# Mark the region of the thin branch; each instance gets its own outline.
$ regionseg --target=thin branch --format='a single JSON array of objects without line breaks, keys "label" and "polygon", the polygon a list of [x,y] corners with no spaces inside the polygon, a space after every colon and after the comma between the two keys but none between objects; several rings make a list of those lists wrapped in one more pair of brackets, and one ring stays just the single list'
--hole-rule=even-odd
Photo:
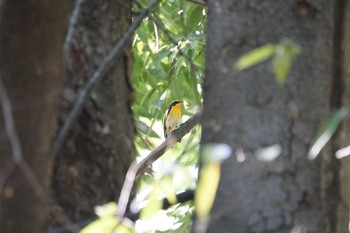
[{"label": "thin branch", "polygon": [[151,153],[138,163],[134,161],[129,168],[124,181],[123,187],[121,191],[118,203],[117,217],[119,220],[123,220],[129,201],[131,192],[136,176],[143,173],[149,166],[159,158],[168,150],[171,148],[178,142],[193,128],[199,123],[201,113],[197,113],[192,117],[184,123],[177,129],[171,133],[170,137],[169,137],[161,144],[151,152]]},{"label": "thin branch", "polygon": [[72,42],[78,21],[81,10],[81,6],[84,1],[85,0],[76,0],[76,2],[72,15],[71,15],[67,33],[64,44],[63,50],[63,54],[64,62],[66,66],[66,68],[70,73],[72,70],[71,64],[69,61],[69,55],[71,51],[72,46]]},{"label": "thin branch", "polygon": [[22,152],[18,136],[16,131],[12,113],[12,108],[10,100],[8,96],[7,91],[3,83],[2,78],[1,76],[0,79],[0,102],[1,102],[4,119],[5,130],[10,142],[12,154],[12,159],[15,163],[19,163],[23,156],[22,157]]},{"label": "thin branch", "polygon": [[143,174],[147,168],[151,165],[158,159],[167,151],[171,148],[178,142],[193,128],[199,123],[201,113],[197,113],[180,126],[179,128],[173,131],[168,139],[167,139],[150,153],[149,155],[139,162],[139,166],[138,170],[137,175]]},{"label": "thin branch", "polygon": [[143,20],[156,5],[160,0],[152,0],[149,5],[145,8],[143,10],[135,19],[124,34],[112,49],[108,55],[104,59],[98,68],[87,81],[85,85],[81,89],[74,104],[72,109],[67,118],[64,124],[60,129],[54,143],[53,148],[53,152],[54,156],[58,155],[71,130],[83,108],[84,104],[95,86],[108,72],[114,64],[116,60],[116,58],[120,53],[125,45]]},{"label": "thin branch", "polygon": [[5,86],[3,82],[2,77],[0,77],[0,103],[1,103],[4,122],[5,131],[9,139],[11,147],[11,162],[9,162],[2,168],[3,170],[0,175],[5,177],[0,177],[0,193],[2,193],[4,185],[6,178],[13,172],[15,167],[18,166],[23,173],[25,178],[27,178],[30,182],[31,186],[38,196],[43,200],[45,200],[45,192],[42,186],[37,178],[26,162],[23,156],[21,147],[18,135],[16,129],[13,115],[11,102],[9,97]]},{"label": "thin branch", "polygon": [[[148,156],[138,163],[134,162],[130,167],[127,173],[122,190],[120,196],[118,206],[117,218],[123,221],[124,216],[132,220],[137,220],[139,213],[134,213],[130,212],[127,208],[130,196],[134,181],[136,177],[144,172],[146,168],[159,158],[168,150],[179,141],[193,128],[199,123],[200,117],[200,113],[198,113],[188,120],[177,129],[171,133],[171,134],[164,142],[151,152]],[[48,233],[64,233],[71,229],[83,228],[91,222],[98,218],[94,217],[77,223],[71,223],[66,225],[53,228],[48,231]],[[183,203],[189,200],[193,200],[194,190],[188,190],[183,193],[177,194],[178,203]],[[163,209],[170,207],[170,203],[163,199]]]},{"label": "thin branch", "polygon": [[[14,171],[15,167],[15,163],[11,160],[8,160],[4,166],[0,168],[0,193],[3,194],[4,188],[6,181],[6,180],[10,174]],[[0,223],[2,219],[2,202],[4,199],[5,198],[0,198]]]},{"label": "thin branch", "polygon": [[48,201],[47,200],[47,197],[45,191],[40,183],[40,182],[30,167],[24,159],[22,159],[18,164],[18,166],[22,172],[25,179],[27,179],[27,180],[35,192],[38,197],[44,202]]}]

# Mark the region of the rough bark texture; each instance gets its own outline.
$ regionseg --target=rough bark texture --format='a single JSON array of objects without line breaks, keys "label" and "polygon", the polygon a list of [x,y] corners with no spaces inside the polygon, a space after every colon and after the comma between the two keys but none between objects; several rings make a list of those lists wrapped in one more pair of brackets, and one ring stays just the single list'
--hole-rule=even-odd
[{"label": "rough bark texture", "polygon": [[[339,42],[339,51],[340,55],[339,65],[338,69],[341,71],[339,75],[340,79],[340,85],[343,91],[339,97],[339,101],[338,105],[342,105],[348,109],[350,109],[350,47],[350,6],[349,1],[340,1],[344,4],[339,4],[338,14],[343,15],[341,20],[342,24],[338,27],[340,36],[337,36],[341,39]],[[337,232],[348,232],[349,230],[348,225],[342,225],[339,223],[349,222],[349,214],[350,199],[349,201],[350,193],[350,157],[347,157],[340,160],[339,180],[340,186],[340,194],[339,194],[341,202],[338,206],[337,213],[336,217],[339,224],[337,224]],[[340,129],[336,139],[337,144],[334,143],[335,147],[333,148],[333,152],[340,147],[341,148],[349,146],[350,118],[348,117],[343,123]]]},{"label": "rough bark texture", "polygon": [[[244,161],[234,156],[222,164],[222,177],[212,215],[212,219],[209,232],[280,232],[290,232],[293,228],[299,232],[347,232],[349,185],[341,182],[348,180],[349,168],[347,160],[335,160],[334,151],[349,141],[349,130],[341,130],[341,137],[337,136],[325,152],[312,162],[307,159],[307,153],[321,122],[329,116],[331,111],[345,104],[349,105],[349,96],[343,95],[345,76],[349,77],[349,70],[344,61],[349,61],[349,1],[341,0],[301,0],[261,1],[209,0],[209,16],[206,78],[204,84],[204,103],[202,144],[212,142],[223,142],[232,146],[234,150],[242,148],[245,155]],[[265,62],[238,74],[233,69],[233,64],[243,54],[266,43],[276,43],[285,37],[292,39],[302,47],[302,53],[294,62],[286,84],[282,87],[276,84],[269,62]],[[254,154],[256,150],[277,143],[282,146],[282,154],[272,162],[259,161]],[[348,19],[347,29],[343,19]],[[349,128],[346,122],[343,129]],[[348,54],[344,56],[345,48]]]},{"label": "rough bark texture", "polygon": [[[134,152],[133,139],[134,135],[133,120],[131,109],[131,89],[129,83],[130,58],[127,54],[131,51],[129,45],[117,60],[115,65],[106,77],[96,86],[63,150],[56,162],[53,183],[53,197],[55,204],[52,209],[53,223],[62,223],[68,220],[73,221],[92,215],[94,206],[117,199],[128,167],[133,158]],[[74,100],[74,94],[101,62],[103,58],[130,24],[131,20],[131,2],[127,0],[120,1],[112,0],[103,1],[95,0],[85,0],[81,6],[81,11],[73,38],[71,50],[68,57],[67,77],[63,94],[61,118],[62,123]]]},{"label": "rough bark texture", "polygon": [[[15,125],[23,155],[22,159],[16,162],[11,155],[11,150],[9,138],[4,129],[4,114],[0,109],[0,179],[6,183],[1,187],[0,226],[1,233],[44,232],[48,212],[47,208],[51,168],[51,158],[50,149],[56,128],[56,123],[55,119],[57,114],[62,66],[61,62],[63,42],[67,24],[68,9],[66,1],[54,0],[50,1],[34,0],[23,1],[15,0],[2,0],[0,4],[0,74],[4,81],[4,85],[8,93],[12,107]],[[40,182],[37,186],[29,180],[27,174],[22,172],[26,169],[30,170]],[[10,174],[4,176],[5,168],[12,162],[15,168]],[[34,190],[40,188],[44,191],[43,196],[39,197]]]}]

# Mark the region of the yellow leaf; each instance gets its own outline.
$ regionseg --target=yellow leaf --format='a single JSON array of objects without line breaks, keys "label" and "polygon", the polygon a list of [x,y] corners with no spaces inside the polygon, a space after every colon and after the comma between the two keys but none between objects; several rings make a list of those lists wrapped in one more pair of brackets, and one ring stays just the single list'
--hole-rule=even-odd
[{"label": "yellow leaf", "polygon": [[198,184],[197,189],[195,195],[195,205],[197,216],[200,218],[204,217],[208,215],[213,205],[216,193],[220,178],[220,162],[213,162],[203,166],[200,171]]},{"label": "yellow leaf", "polygon": [[272,56],[275,50],[275,46],[271,44],[267,44],[267,45],[262,46],[255,49],[245,54],[238,59],[234,66],[236,69],[240,71],[248,68],[261,62],[262,62]]}]

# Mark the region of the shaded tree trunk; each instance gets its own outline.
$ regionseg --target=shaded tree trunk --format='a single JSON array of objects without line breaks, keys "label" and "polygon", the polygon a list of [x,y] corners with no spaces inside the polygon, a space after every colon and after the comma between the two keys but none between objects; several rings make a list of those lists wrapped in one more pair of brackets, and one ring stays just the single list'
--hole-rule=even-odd
[{"label": "shaded tree trunk", "polygon": [[[293,228],[299,232],[348,232],[348,210],[349,184],[342,181],[348,179],[348,160],[337,160],[334,156],[335,151],[349,141],[349,129],[347,121],[341,130],[341,137],[335,136],[325,152],[312,162],[307,159],[308,150],[322,121],[328,117],[332,111],[344,105],[349,106],[348,93],[345,89],[350,86],[345,78],[349,79],[349,63],[345,66],[345,60],[349,62],[349,19],[349,1],[341,0],[325,1],[247,1],[243,5],[242,1],[223,0],[217,1],[209,0],[208,34],[206,76],[204,84],[204,104],[202,144],[213,142],[223,142],[232,146],[234,150],[243,149],[244,155],[235,155],[222,165],[222,177],[213,210],[209,232],[290,232]],[[302,54],[296,58],[286,84],[282,86],[277,85],[269,63],[265,62],[240,73],[234,71],[233,65],[239,57],[252,49],[267,43],[276,43],[285,37],[292,39],[302,47]],[[282,151],[279,157],[272,162],[260,161],[255,155],[256,150],[274,144],[281,145]]]},{"label": "shaded tree trunk", "polygon": [[[105,78],[95,88],[87,103],[62,152],[56,161],[53,182],[53,196],[54,204],[52,210],[53,223],[63,223],[69,221],[75,221],[93,215],[94,206],[111,201],[115,201],[118,197],[127,170],[133,158],[134,152],[133,140],[134,136],[133,117],[131,111],[131,96],[132,92],[129,81],[130,61],[130,43]],[[100,64],[103,59],[129,25],[131,21],[131,2],[127,0],[120,1],[110,0],[106,1],[86,0],[81,5],[81,9],[68,56],[67,67],[67,78],[65,82],[60,119],[63,123],[73,103],[75,93]]]},{"label": "shaded tree trunk", "polygon": [[[50,148],[56,128],[56,118],[58,106],[62,65],[62,46],[67,25],[68,7],[65,1],[55,0],[51,1],[33,0],[26,1],[10,0],[5,0],[0,2],[0,75],[4,89],[1,94],[3,103],[7,102],[12,108],[15,131],[14,135],[18,135],[19,145],[14,144],[11,150],[11,142],[15,141],[5,129],[5,114],[12,115],[0,110],[0,191],[1,195],[0,210],[0,233],[44,232],[48,214],[47,210],[49,187],[51,172],[51,157]],[[6,108],[4,103],[1,109]],[[9,101],[5,100],[7,95]]]}]

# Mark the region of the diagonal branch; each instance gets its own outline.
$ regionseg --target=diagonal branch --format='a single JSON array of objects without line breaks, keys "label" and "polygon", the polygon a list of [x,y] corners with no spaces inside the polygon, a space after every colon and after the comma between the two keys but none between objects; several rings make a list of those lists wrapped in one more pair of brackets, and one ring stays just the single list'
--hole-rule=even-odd
[{"label": "diagonal branch", "polygon": [[84,1],[85,0],[76,0],[76,2],[72,15],[71,15],[68,29],[64,44],[63,50],[63,54],[64,62],[68,71],[71,72],[72,70],[71,63],[69,62],[69,58],[68,58],[71,51],[72,46],[72,42],[74,34],[78,21],[81,10],[81,6]]},{"label": "diagonal branch", "polygon": [[5,130],[10,142],[12,154],[12,159],[15,163],[19,163],[22,159],[23,157],[19,139],[15,126],[12,110],[12,106],[4,84],[2,80],[2,77],[0,77],[0,101],[2,108],[4,120]]},{"label": "diagonal branch", "polygon": [[[11,148],[11,157],[9,161],[5,165],[5,166],[0,168],[0,193],[2,193],[6,179],[12,172],[14,172],[16,167],[19,167],[20,171],[24,174],[24,176],[29,182],[34,191],[44,202],[46,198],[45,191],[40,183],[40,182],[25,160],[23,155],[21,146],[18,134],[16,129],[11,102],[2,78],[0,76],[0,100],[1,108],[4,120],[4,125],[5,131],[9,140]],[[0,207],[0,216],[1,214],[1,205]]]},{"label": "diagonal branch", "polygon": [[[130,195],[136,176],[142,174],[145,170],[150,165],[159,158],[168,150],[179,141],[193,128],[199,123],[200,119],[200,112],[192,117],[183,124],[177,129],[160,145],[141,161],[138,163],[134,162],[130,167],[127,173],[124,183],[123,188],[120,195],[118,206],[117,214],[118,219],[122,221],[124,217],[128,218],[133,221],[137,220],[139,213],[133,213],[127,210]],[[96,216],[77,223],[71,223],[62,227],[62,226],[55,228],[49,229],[48,233],[55,233],[76,232],[68,229],[80,229],[84,227],[98,218]],[[188,190],[184,192],[176,195],[179,204],[189,200],[192,200],[194,195],[194,190]],[[170,204],[165,200],[163,200],[163,209],[169,208]]]},{"label": "diagonal branch", "polygon": [[66,121],[60,129],[54,142],[53,148],[53,152],[54,156],[57,156],[61,150],[63,145],[66,140],[68,135],[71,131],[71,130],[83,108],[84,104],[89,96],[91,92],[96,85],[108,72],[114,64],[117,56],[121,53],[123,47],[128,41],[143,20],[156,5],[160,0],[152,0],[148,6],[144,8],[142,12],[138,15],[130,26],[124,34],[104,59],[98,68],[87,81],[80,91],[70,113],[69,114]]},{"label": "diagonal branch", "polygon": [[151,152],[151,153],[138,163],[134,161],[131,165],[126,175],[121,193],[119,199],[118,203],[117,218],[122,221],[124,217],[129,201],[131,192],[136,176],[142,174],[145,170],[148,167],[159,158],[168,150],[171,148],[179,141],[193,128],[199,123],[200,119],[200,111],[184,123],[177,129],[171,133],[170,137],[169,137],[161,144]]}]

